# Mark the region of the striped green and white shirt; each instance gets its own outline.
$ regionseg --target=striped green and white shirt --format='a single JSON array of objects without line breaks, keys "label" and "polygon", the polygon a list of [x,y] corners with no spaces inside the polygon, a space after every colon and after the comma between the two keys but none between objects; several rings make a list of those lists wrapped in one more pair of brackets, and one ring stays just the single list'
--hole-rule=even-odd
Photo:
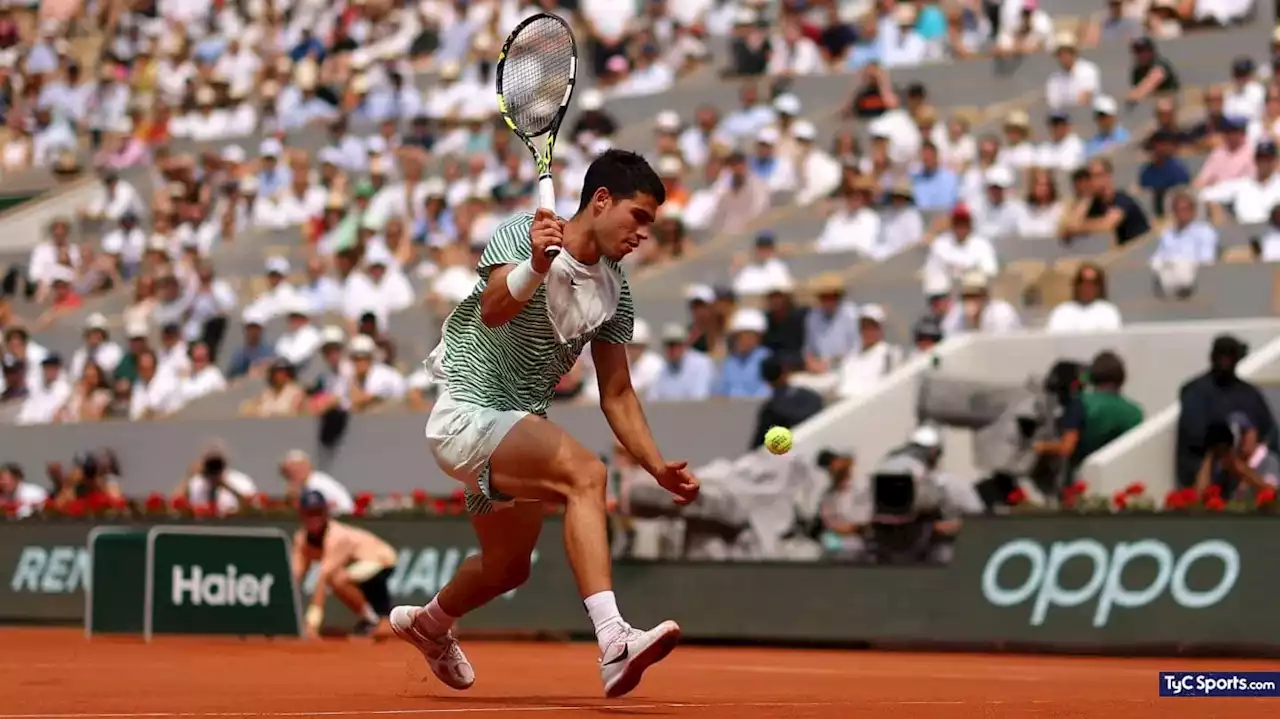
[{"label": "striped green and white shirt", "polygon": [[492,270],[502,265],[520,263],[532,257],[530,234],[534,216],[523,212],[503,222],[494,232],[477,266],[480,282],[446,319],[443,332],[443,370],[448,391],[454,399],[498,410],[519,410],[544,415],[559,381],[574,365],[586,345],[594,340],[622,345],[631,341],[634,322],[634,306],[624,271],[617,263],[605,258],[590,266],[577,262],[567,251],[559,253],[545,282],[517,316],[498,328],[489,328],[481,321],[481,298]]}]

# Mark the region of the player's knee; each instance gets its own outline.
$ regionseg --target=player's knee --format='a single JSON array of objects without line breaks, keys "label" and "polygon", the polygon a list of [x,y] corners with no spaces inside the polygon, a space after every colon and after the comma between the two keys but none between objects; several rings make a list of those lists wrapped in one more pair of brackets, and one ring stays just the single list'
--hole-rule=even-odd
[{"label": "player's knee", "polygon": [[501,592],[506,592],[518,588],[528,581],[531,573],[531,557],[505,561],[501,563],[485,565],[485,574],[490,585],[495,589]]},{"label": "player's knee", "polygon": [[328,583],[330,587],[340,587],[354,584],[353,583],[348,573],[345,569],[338,569],[330,574],[328,578]]},{"label": "player's knee", "polygon": [[566,497],[604,501],[606,495],[607,477],[607,469],[599,457],[584,452],[582,456],[576,457],[567,463],[563,471],[562,481]]}]

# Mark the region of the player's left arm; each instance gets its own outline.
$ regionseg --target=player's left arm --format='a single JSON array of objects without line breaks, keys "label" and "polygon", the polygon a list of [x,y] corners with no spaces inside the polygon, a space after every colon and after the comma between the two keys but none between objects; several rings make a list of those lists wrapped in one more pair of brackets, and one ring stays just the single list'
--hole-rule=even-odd
[{"label": "player's left arm", "polygon": [[699,485],[684,461],[670,462],[664,459],[654,439],[640,402],[631,381],[626,345],[630,342],[634,321],[629,292],[626,288],[617,314],[606,323],[591,345],[601,399],[601,408],[614,434],[630,454],[665,488],[676,496],[677,503],[686,504],[693,501],[698,495]]}]

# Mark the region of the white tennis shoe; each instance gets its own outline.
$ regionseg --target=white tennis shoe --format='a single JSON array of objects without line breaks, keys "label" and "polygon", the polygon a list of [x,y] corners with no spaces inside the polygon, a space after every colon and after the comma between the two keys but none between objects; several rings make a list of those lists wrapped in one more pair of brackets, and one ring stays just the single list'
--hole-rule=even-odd
[{"label": "white tennis shoe", "polygon": [[647,631],[630,628],[607,648],[600,658],[600,665],[606,696],[610,698],[623,696],[633,690],[639,683],[646,669],[665,658],[675,647],[681,637],[681,629],[676,622],[668,620]]},{"label": "white tennis shoe", "polygon": [[414,606],[396,606],[392,611],[389,618],[393,633],[399,638],[415,647],[420,651],[434,675],[447,686],[456,690],[467,690],[475,683],[475,672],[456,639],[451,631],[440,637],[431,637],[416,628],[415,620],[422,608]]}]

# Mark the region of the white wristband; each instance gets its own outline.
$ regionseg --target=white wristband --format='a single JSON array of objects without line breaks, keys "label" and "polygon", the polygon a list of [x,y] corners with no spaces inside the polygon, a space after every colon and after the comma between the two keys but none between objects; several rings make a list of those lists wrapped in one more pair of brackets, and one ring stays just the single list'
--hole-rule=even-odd
[{"label": "white wristband", "polygon": [[526,260],[513,267],[506,277],[506,283],[511,296],[522,302],[527,302],[536,292],[546,277],[546,273],[539,273],[534,270],[530,260]]},{"label": "white wristband", "polygon": [[307,627],[313,630],[318,630],[323,620],[324,611],[321,607],[314,605],[310,605],[305,613],[305,622]]}]

